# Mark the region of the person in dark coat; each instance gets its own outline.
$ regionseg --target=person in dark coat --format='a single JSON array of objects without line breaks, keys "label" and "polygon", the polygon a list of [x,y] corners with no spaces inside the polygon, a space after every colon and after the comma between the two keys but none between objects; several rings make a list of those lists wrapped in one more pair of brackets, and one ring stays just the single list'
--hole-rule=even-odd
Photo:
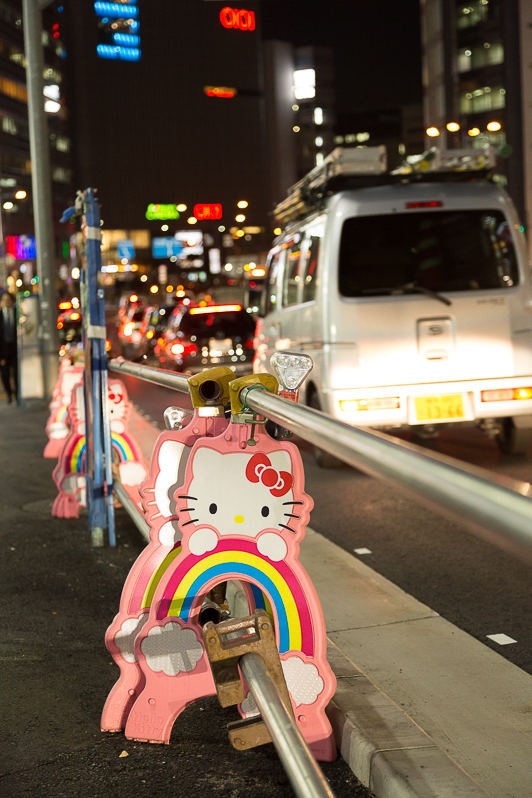
[{"label": "person in dark coat", "polygon": [[18,392],[18,363],[17,340],[17,325],[15,299],[12,294],[6,291],[0,297],[0,375],[7,397],[8,403],[12,403],[13,397],[17,398]]}]

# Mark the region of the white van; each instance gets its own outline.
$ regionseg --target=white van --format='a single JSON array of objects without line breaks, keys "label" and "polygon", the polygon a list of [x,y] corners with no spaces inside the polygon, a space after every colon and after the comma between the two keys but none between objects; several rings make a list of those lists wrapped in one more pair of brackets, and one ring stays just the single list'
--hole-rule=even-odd
[{"label": "white van", "polygon": [[[296,351],[308,353],[315,363],[300,397],[305,403],[349,424],[383,429],[410,428],[422,438],[436,433],[442,424],[475,424],[497,439],[503,452],[523,453],[532,441],[532,285],[523,230],[509,195],[491,178],[493,163],[489,150],[430,151],[392,173],[386,171],[385,148],[338,148],[293,188],[274,213],[285,230],[275,241],[267,259],[266,285],[256,330],[254,372],[270,371],[269,361],[273,351]],[[318,462],[325,466],[334,463],[324,452],[317,452]]]}]

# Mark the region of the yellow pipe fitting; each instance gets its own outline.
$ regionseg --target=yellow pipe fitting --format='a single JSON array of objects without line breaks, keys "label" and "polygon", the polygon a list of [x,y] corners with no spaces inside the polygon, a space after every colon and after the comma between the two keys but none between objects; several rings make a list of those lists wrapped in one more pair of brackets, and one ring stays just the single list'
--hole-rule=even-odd
[{"label": "yellow pipe fitting", "polygon": [[232,380],[229,387],[230,391],[231,413],[233,415],[242,413],[245,409],[242,401],[240,395],[244,388],[249,388],[253,386],[261,386],[272,393],[277,394],[278,390],[278,380],[272,375],[265,372],[260,374],[251,374]]},{"label": "yellow pipe fitting", "polygon": [[230,368],[223,366],[219,366],[199,373],[191,376],[188,380],[188,386],[193,407],[197,408],[217,406],[225,406],[229,404],[230,396],[229,384],[234,380],[234,372]]}]

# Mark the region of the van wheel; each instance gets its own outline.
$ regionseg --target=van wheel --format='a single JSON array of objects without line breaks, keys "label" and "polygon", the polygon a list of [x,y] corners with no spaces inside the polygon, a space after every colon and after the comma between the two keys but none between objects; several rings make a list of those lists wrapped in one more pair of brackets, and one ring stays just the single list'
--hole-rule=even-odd
[{"label": "van wheel", "polygon": [[507,418],[503,420],[500,433],[496,437],[498,447],[502,453],[512,455],[524,455],[532,444],[532,428],[528,427],[518,427],[512,418]]},{"label": "van wheel", "polygon": [[[345,467],[345,463],[328,452],[316,446],[313,446],[313,452],[316,463],[320,468],[329,469]],[[317,395],[313,392],[309,400],[309,406],[314,409],[321,410],[320,404]]]}]

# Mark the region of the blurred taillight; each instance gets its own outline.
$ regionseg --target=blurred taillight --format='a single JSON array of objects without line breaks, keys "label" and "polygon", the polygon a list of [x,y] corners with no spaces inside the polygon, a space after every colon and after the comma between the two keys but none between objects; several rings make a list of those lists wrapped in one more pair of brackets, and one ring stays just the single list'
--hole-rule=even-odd
[{"label": "blurred taillight", "polygon": [[190,343],[174,342],[170,348],[171,353],[176,356],[195,356],[197,353],[197,348],[194,344]]},{"label": "blurred taillight", "polygon": [[124,336],[128,337],[132,334],[134,327],[134,325],[131,321],[124,326],[123,332]]}]

